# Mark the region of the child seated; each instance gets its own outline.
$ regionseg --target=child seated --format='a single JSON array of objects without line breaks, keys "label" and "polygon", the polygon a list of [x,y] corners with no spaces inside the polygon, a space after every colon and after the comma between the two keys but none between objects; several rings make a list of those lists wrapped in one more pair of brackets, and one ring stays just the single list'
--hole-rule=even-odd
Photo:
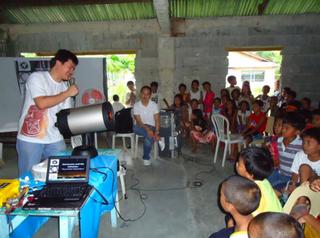
[{"label": "child seated", "polygon": [[[248,225],[252,218],[253,218],[252,213],[254,211],[258,208],[260,200],[261,194],[259,187],[252,181],[243,177],[237,176],[232,176],[222,182],[220,189],[220,204],[223,210],[231,214],[235,222],[234,232],[228,237],[233,238],[248,238],[247,231]],[[209,237],[212,238],[217,238],[216,232]]]},{"label": "child seated", "polygon": [[266,114],[261,111],[263,106],[263,102],[259,100],[255,100],[253,104],[253,113],[249,116],[247,125],[242,134],[245,138],[248,144],[254,140],[257,139],[262,139],[263,137],[263,131],[264,133],[266,127],[267,119]]},{"label": "child seated", "polygon": [[212,150],[214,150],[215,146],[215,138],[216,138],[212,130],[209,129],[208,124],[208,123],[203,116],[203,112],[199,109],[195,109],[192,111],[191,122],[192,122],[191,127],[191,133],[192,147],[192,152],[195,153],[197,149],[198,143],[211,143],[212,145]]},{"label": "child seated", "polygon": [[271,98],[270,96],[269,104],[269,108],[266,114],[272,117],[277,117],[277,115],[279,111],[279,107],[277,106],[278,102],[278,98],[276,96],[272,96]]},{"label": "child seated", "polygon": [[249,104],[248,102],[244,100],[239,103],[239,109],[237,115],[237,120],[239,129],[237,130],[240,132],[242,132],[245,128],[248,122],[248,119],[251,114],[250,107],[249,109]]},{"label": "child seated", "polygon": [[248,147],[240,152],[239,158],[236,164],[236,170],[239,175],[255,182],[259,187],[261,191],[261,198],[260,203],[258,209],[253,212],[254,217],[255,216],[263,212],[282,212],[282,208],[281,204],[270,183],[266,178],[270,176],[273,170],[273,161],[270,153],[267,149],[255,147]]},{"label": "child seated", "polygon": [[302,135],[303,143],[303,151],[298,152],[295,156],[293,163],[291,167],[292,176],[291,180],[291,184],[289,187],[289,192],[292,192],[295,188],[297,184],[301,184],[314,178],[320,176],[320,128],[310,128],[305,131]]},{"label": "child seated", "polygon": [[304,238],[304,235],[302,227],[293,217],[287,214],[281,213],[267,212],[259,215],[252,219],[249,225],[248,229],[248,233],[250,238]]},{"label": "child seated", "polygon": [[223,105],[221,103],[221,99],[218,97],[217,96],[214,100],[212,111],[213,114],[221,114],[223,107]]},{"label": "child seated", "polygon": [[279,153],[277,145],[277,141],[280,136],[281,138],[282,133],[283,119],[283,114],[279,114],[275,121],[273,129],[274,133],[274,134],[265,138],[265,142],[264,145],[270,152],[272,156],[274,164],[274,165],[277,169],[279,166]]},{"label": "child seated", "polygon": [[291,167],[296,153],[302,150],[302,142],[299,136],[300,132],[304,129],[305,123],[304,118],[296,112],[289,112],[284,116],[282,130],[282,137],[278,138],[277,142],[277,146],[279,153],[279,169],[275,169],[271,176],[270,175],[268,179],[272,186],[276,189],[280,191],[285,187],[287,183],[291,178]]}]

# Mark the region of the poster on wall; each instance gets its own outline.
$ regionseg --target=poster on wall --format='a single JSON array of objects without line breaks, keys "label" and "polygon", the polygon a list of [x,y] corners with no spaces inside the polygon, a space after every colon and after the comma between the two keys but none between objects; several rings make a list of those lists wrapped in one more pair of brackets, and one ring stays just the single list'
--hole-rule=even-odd
[{"label": "poster on wall", "polygon": [[24,98],[25,92],[25,85],[28,78],[31,73],[38,71],[48,71],[50,68],[50,60],[48,59],[24,59],[22,58],[15,61],[17,80],[17,81],[21,97]]}]

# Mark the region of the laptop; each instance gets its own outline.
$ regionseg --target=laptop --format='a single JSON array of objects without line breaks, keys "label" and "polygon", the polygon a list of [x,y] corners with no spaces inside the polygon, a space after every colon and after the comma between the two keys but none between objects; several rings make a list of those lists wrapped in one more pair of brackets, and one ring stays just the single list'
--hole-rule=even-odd
[{"label": "laptop", "polygon": [[33,192],[33,195],[23,207],[24,210],[79,210],[82,206],[92,191],[93,187],[88,184],[89,178],[90,156],[54,156],[48,159],[48,163],[46,179],[46,185],[41,190]]}]

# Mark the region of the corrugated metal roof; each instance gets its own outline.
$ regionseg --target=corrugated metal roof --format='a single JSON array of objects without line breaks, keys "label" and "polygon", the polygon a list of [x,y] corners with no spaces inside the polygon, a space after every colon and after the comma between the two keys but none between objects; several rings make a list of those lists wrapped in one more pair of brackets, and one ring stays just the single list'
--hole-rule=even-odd
[{"label": "corrugated metal roof", "polygon": [[247,16],[258,15],[258,6],[263,0],[171,0],[170,2],[171,12],[171,16],[178,18],[195,18],[204,17],[227,16]]},{"label": "corrugated metal roof", "polygon": [[152,3],[143,2],[139,3],[106,4],[81,5],[36,7],[10,8],[3,9],[4,20],[8,23],[21,24],[44,23],[56,23],[79,22],[105,21],[112,20],[129,20],[146,19],[155,18],[156,14]]},{"label": "corrugated metal roof", "polygon": [[[22,7],[10,5],[10,7],[2,7],[1,23],[27,24],[38,23],[58,23],[81,22],[106,21],[113,20],[134,20],[156,18],[156,13],[152,1],[148,2],[136,2],[112,4],[97,4],[49,6],[27,7]],[[170,3],[170,16],[177,18],[197,18],[227,16],[254,16],[259,15],[259,5],[266,1],[263,0],[168,0]],[[262,15],[285,15],[315,13],[320,14],[320,0],[269,0],[265,9]]]},{"label": "corrugated metal roof", "polygon": [[[171,14],[172,17],[181,18],[193,18],[206,17],[229,16],[249,16],[258,15],[258,6],[263,3],[263,0],[170,0]],[[269,0],[269,1],[263,15],[278,15],[297,14],[316,13],[320,13],[320,0]]]},{"label": "corrugated metal roof", "polygon": [[278,14],[284,15],[299,14],[316,13],[320,13],[320,0],[270,0],[266,9],[264,13],[266,15],[280,15]]}]

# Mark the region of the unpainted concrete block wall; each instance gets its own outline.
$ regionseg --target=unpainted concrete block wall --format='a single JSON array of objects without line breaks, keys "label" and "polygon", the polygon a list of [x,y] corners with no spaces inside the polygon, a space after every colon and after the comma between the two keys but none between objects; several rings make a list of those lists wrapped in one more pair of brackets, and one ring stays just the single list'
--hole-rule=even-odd
[{"label": "unpainted concrete block wall", "polygon": [[289,86],[296,90],[299,96],[310,96],[314,102],[319,100],[318,88],[320,88],[319,74],[320,68],[320,15],[302,15],[300,16],[273,16],[251,17],[223,17],[208,19],[186,20],[184,26],[185,36],[173,37],[162,35],[156,19],[151,20],[98,23],[88,23],[28,25],[0,25],[0,54],[8,56],[18,56],[20,52],[54,52],[60,48],[66,48],[76,52],[114,52],[128,50],[136,50],[136,70],[135,74],[138,88],[153,81],[159,81],[165,97],[171,99],[179,83],[183,82],[189,85],[194,78],[203,81],[211,81],[214,91],[218,93],[225,85],[225,79],[227,75],[228,62],[227,58],[228,48],[242,48],[251,47],[255,48],[276,47],[282,47],[283,62],[281,70],[282,76],[282,86]]},{"label": "unpainted concrete block wall", "polygon": [[227,17],[204,20],[187,20],[185,24],[185,36],[176,38],[176,76],[177,82],[183,82],[189,85],[193,79],[198,79],[201,81],[211,81],[214,91],[219,92],[225,85],[225,79],[227,75],[228,60],[227,60],[228,48],[246,48],[250,47],[254,48],[283,47],[282,51],[283,61],[281,69],[282,77],[282,86],[288,86],[297,91],[299,97],[307,96],[312,98],[314,102],[318,102],[320,98],[319,90],[320,86],[320,24],[320,15],[309,15],[307,16],[274,16],[252,17]]}]

